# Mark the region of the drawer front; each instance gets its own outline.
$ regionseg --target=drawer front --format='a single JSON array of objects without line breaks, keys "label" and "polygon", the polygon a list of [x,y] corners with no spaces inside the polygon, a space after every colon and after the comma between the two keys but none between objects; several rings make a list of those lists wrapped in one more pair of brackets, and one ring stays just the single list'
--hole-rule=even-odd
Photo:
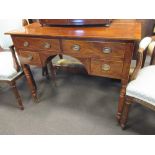
[{"label": "drawer front", "polygon": [[62,42],[63,52],[66,54],[80,55],[88,57],[88,56],[92,57],[92,56],[96,57],[105,58],[110,58],[114,57],[116,58],[123,59],[124,57],[125,52],[125,48],[126,44],[125,43],[111,42],[103,42],[87,41],[69,40],[63,40]]},{"label": "drawer front", "polygon": [[32,52],[28,51],[19,51],[19,58],[21,63],[24,64],[37,65],[41,65],[41,60],[39,54],[39,53]]},{"label": "drawer front", "polygon": [[60,51],[60,44],[58,39],[46,39],[38,38],[22,37],[14,37],[13,40],[14,44],[17,49],[32,50],[32,51],[34,50],[55,51]]},{"label": "drawer front", "polygon": [[101,60],[96,59],[92,59],[91,62],[91,74],[93,75],[104,76],[106,77],[119,78],[117,79],[121,78],[123,67],[123,62],[121,61],[119,61],[105,60],[101,59],[103,60],[99,59]]}]

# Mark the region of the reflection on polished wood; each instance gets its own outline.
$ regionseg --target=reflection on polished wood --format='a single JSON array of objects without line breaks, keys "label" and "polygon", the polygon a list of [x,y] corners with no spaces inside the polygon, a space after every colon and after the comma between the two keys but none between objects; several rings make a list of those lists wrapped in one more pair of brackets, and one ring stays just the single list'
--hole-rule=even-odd
[{"label": "reflection on polished wood", "polygon": [[24,27],[19,30],[16,30],[5,33],[8,34],[16,35],[37,36],[48,36],[53,37],[78,38],[76,37],[85,38],[89,38],[112,39],[116,39],[125,40],[123,39],[130,40],[139,40],[141,37],[141,22],[139,22],[135,20],[114,20],[111,25],[110,27],[96,26],[97,27],[42,27],[41,24],[37,23],[34,23]]},{"label": "reflection on polished wood", "polygon": [[[125,92],[129,77],[129,73],[130,65],[135,45],[135,41],[141,40],[141,23],[136,20],[113,20],[109,27],[98,26],[94,27],[82,26],[84,27],[45,27],[47,26],[42,27],[39,23],[34,23],[27,26],[19,30],[10,31],[10,32],[5,33],[11,35],[16,49],[24,68],[28,81],[31,86],[33,96],[36,97],[36,90],[34,86],[33,78],[30,78],[29,71],[25,65],[34,65],[42,67],[46,65],[46,60],[57,55],[61,55],[64,54],[75,57],[83,63],[88,73],[88,74],[111,78],[120,79],[122,83],[118,107],[117,116],[118,122],[121,116],[124,103]],[[26,44],[26,46],[23,45]]]},{"label": "reflection on polished wood", "polygon": [[70,25],[74,26],[77,25],[90,25],[88,26],[93,25],[103,25],[110,26],[110,24],[112,20],[108,19],[39,19],[39,23],[43,26],[48,26],[46,25],[50,26],[57,25],[57,26],[64,25],[62,26],[67,25],[65,26]]}]

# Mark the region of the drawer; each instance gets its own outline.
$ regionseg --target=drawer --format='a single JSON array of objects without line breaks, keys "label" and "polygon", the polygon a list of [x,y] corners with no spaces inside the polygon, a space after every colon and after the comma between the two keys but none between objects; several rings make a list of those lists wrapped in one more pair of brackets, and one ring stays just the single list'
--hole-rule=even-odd
[{"label": "drawer", "polygon": [[41,61],[39,53],[32,52],[28,51],[19,51],[19,58],[21,63],[24,64],[37,65],[41,65]]},{"label": "drawer", "polygon": [[96,59],[92,59],[91,62],[91,74],[93,75],[104,76],[106,77],[119,78],[117,79],[121,78],[123,67],[123,61],[117,61],[98,59],[100,60]]},{"label": "drawer", "polygon": [[13,41],[15,46],[17,49],[32,50],[32,51],[35,50],[33,51],[37,50],[56,51],[60,51],[60,44],[58,39],[48,39],[38,38],[22,37],[13,37]]},{"label": "drawer", "polygon": [[66,54],[80,55],[88,57],[89,56],[93,56],[103,58],[108,58],[115,57],[121,59],[125,58],[124,57],[126,44],[125,43],[115,42],[104,42],[88,41],[70,40],[63,40],[62,42],[63,52]]}]

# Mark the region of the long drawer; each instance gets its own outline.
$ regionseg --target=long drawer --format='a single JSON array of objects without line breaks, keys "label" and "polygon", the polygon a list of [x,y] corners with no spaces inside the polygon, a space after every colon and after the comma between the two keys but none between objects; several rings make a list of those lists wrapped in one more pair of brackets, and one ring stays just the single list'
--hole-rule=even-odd
[{"label": "long drawer", "polygon": [[123,66],[123,61],[116,61],[101,59],[92,59],[91,62],[91,74],[93,75],[104,76],[106,77],[119,78],[117,79],[121,78],[122,74]]},{"label": "long drawer", "polygon": [[63,53],[65,54],[69,54],[77,56],[90,57],[88,56],[92,57],[107,58],[117,57],[115,58],[123,59],[124,57],[126,44],[125,43],[115,42],[106,42],[88,41],[70,40],[62,40]]},{"label": "long drawer", "polygon": [[16,48],[18,49],[29,50],[33,51],[37,50],[52,51],[58,51],[59,53],[60,49],[60,44],[58,39],[51,39],[37,38],[33,37],[35,38],[25,37],[13,37],[13,41],[14,43]]}]

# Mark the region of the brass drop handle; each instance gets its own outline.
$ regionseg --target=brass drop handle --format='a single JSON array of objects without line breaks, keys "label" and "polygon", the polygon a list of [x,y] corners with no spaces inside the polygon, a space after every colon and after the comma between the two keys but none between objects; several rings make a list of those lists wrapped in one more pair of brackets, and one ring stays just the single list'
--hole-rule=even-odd
[{"label": "brass drop handle", "polygon": [[33,58],[32,54],[31,56],[30,54],[27,58],[28,61],[31,61]]},{"label": "brass drop handle", "polygon": [[29,42],[25,41],[23,45],[25,46],[23,47],[28,47],[29,46]]},{"label": "brass drop handle", "polygon": [[51,47],[51,44],[46,42],[44,44],[44,48],[48,49],[49,48]]},{"label": "brass drop handle", "polygon": [[80,45],[76,44],[75,44],[72,46],[72,50],[77,51],[81,50],[80,49]]},{"label": "brass drop handle", "polygon": [[102,51],[103,51],[104,54],[108,54],[112,52],[112,49],[109,47],[104,47]]},{"label": "brass drop handle", "polygon": [[27,63],[27,61],[32,61],[33,60],[33,56],[31,55],[27,55],[29,56],[20,56],[19,58],[22,63]]},{"label": "brass drop handle", "polygon": [[105,71],[109,71],[110,69],[110,65],[106,64],[103,64],[102,66],[102,70]]}]

